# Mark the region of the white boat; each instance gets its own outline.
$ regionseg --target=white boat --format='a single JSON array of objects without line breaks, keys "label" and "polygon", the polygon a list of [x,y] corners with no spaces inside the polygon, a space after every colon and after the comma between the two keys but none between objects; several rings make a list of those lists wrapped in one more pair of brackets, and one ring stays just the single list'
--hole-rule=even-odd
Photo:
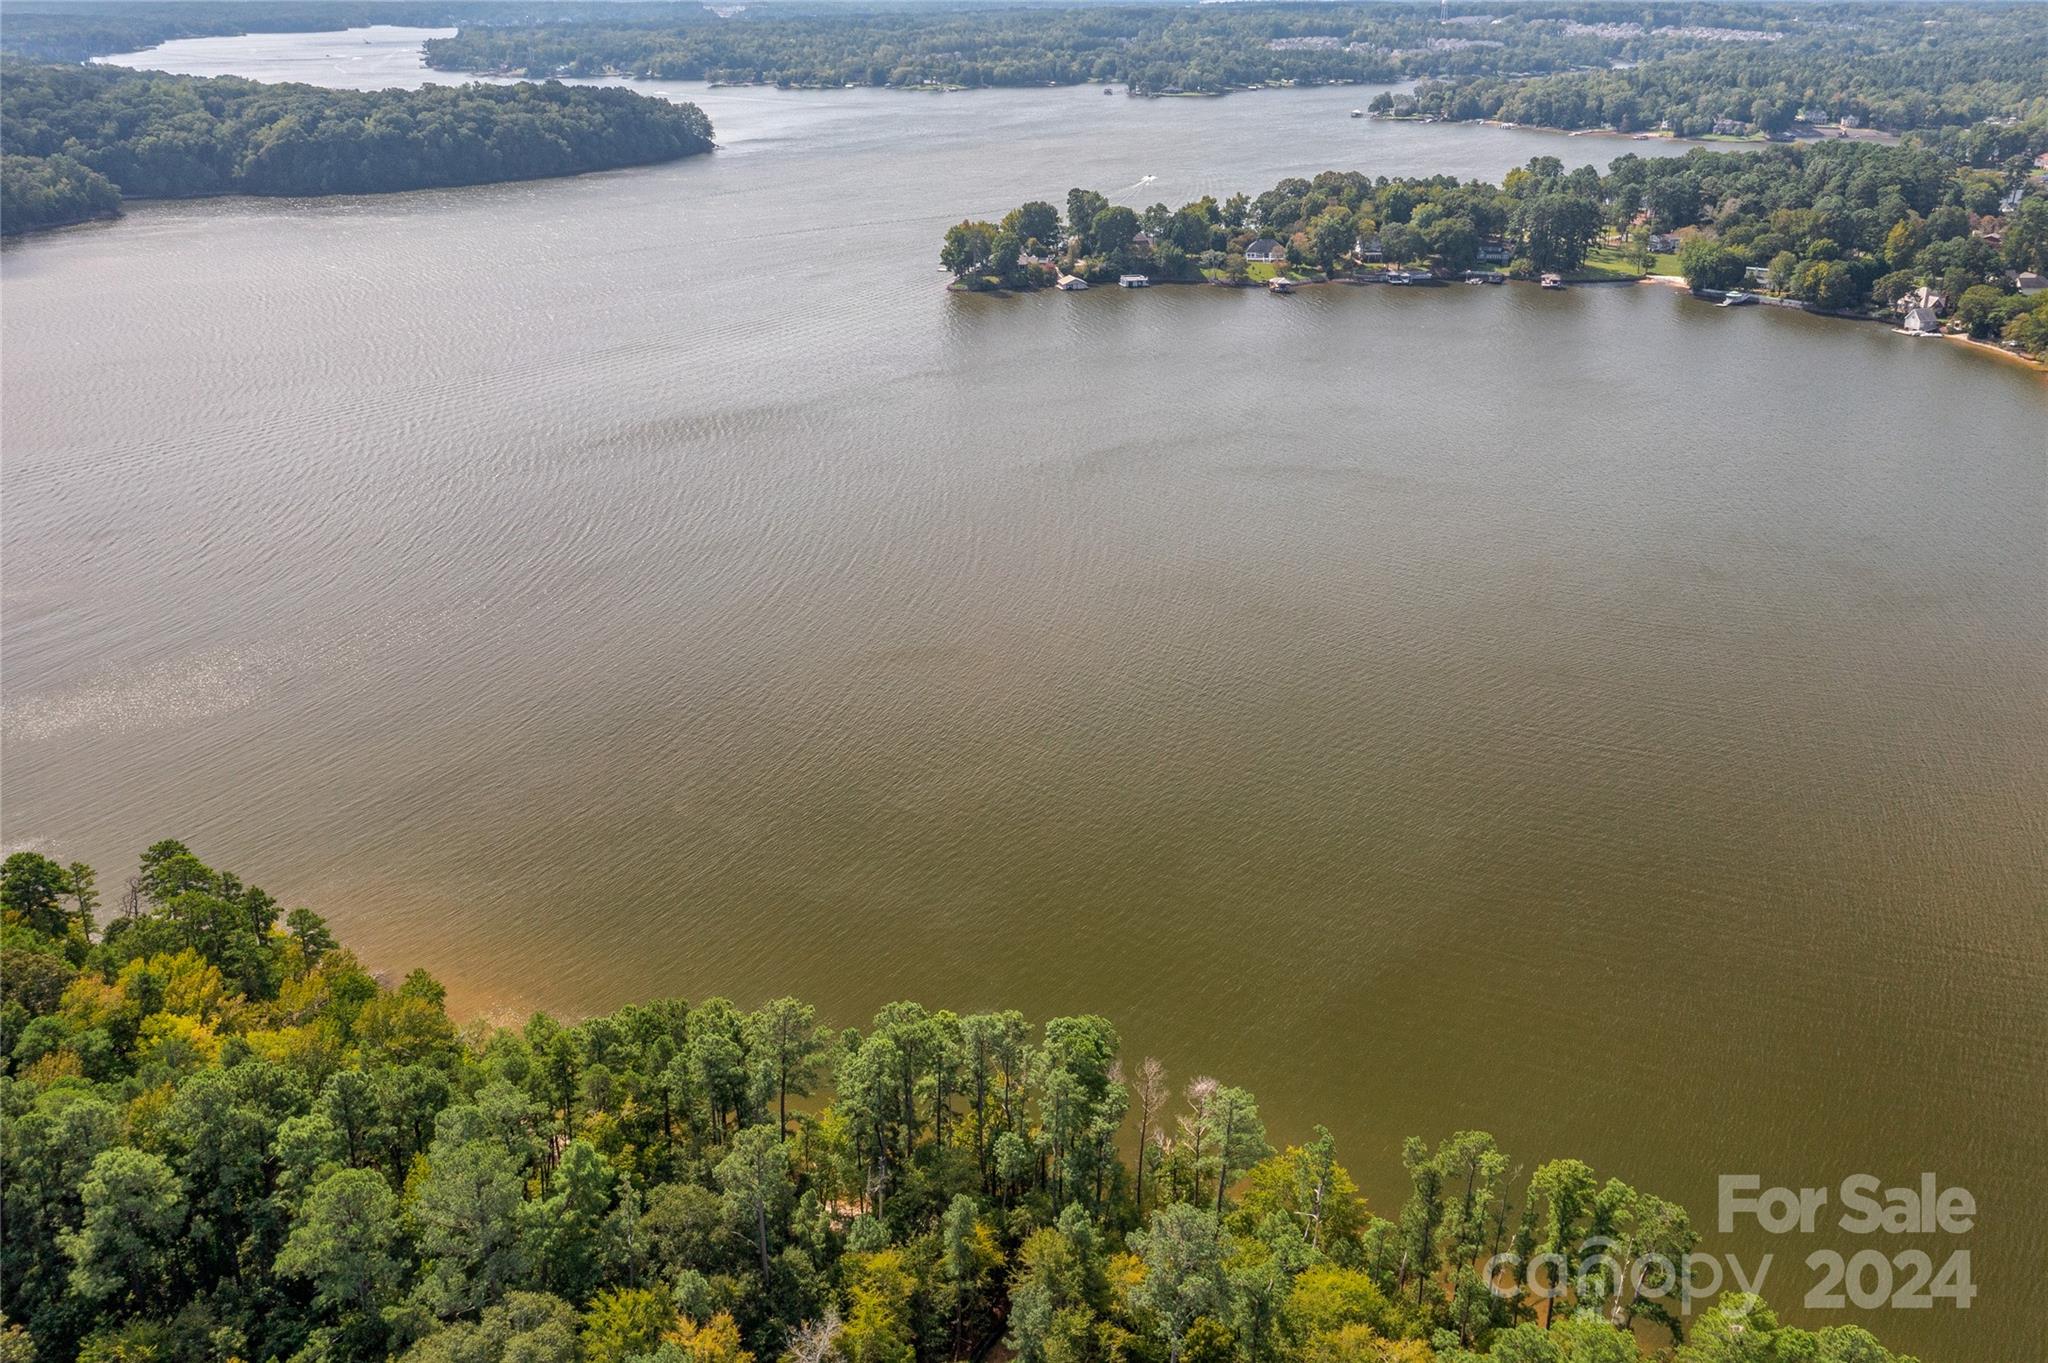
[{"label": "white boat", "polygon": [[1118,281],[1119,287],[1126,288],[1141,288],[1148,287],[1150,283],[1149,277],[1141,274],[1122,274]]},{"label": "white boat", "polygon": [[1567,287],[1561,276],[1554,274],[1545,274],[1541,277],[1540,286],[1546,290],[1562,290]]},{"label": "white boat", "polygon": [[1352,119],[1359,119],[1364,117],[1364,110],[1355,108],[1349,112]]},{"label": "white boat", "polygon": [[1268,288],[1270,292],[1277,294],[1290,294],[1295,291],[1296,285],[1292,280],[1276,276],[1268,281]]}]

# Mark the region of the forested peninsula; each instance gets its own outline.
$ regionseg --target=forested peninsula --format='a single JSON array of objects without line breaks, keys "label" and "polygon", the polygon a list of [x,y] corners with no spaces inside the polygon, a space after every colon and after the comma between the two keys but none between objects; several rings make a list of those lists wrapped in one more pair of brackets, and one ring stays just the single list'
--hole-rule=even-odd
[{"label": "forested peninsula", "polygon": [[1693,151],[1680,158],[1619,157],[1604,175],[1590,166],[1568,171],[1556,157],[1535,158],[1497,185],[1445,176],[1391,178],[1336,171],[1285,180],[1264,193],[1137,210],[1076,187],[1060,207],[1043,200],[1022,205],[997,222],[966,220],[945,232],[938,259],[963,288],[1012,289],[1134,280],[1196,283],[1435,282],[1468,277],[1604,281],[1671,275],[1697,290],[1774,296],[1814,311],[1931,325],[2039,358],[2048,352],[2048,186],[2019,167],[1996,170],[1962,166],[1931,146],[1824,142],[1741,152]]},{"label": "forested peninsula", "polygon": [[[1786,1327],[1754,1296],[1688,1301],[1682,1280],[1625,1271],[1635,1263],[1683,1262],[1700,1238],[1685,1208],[1568,1157],[1521,1166],[1478,1130],[1404,1145],[1408,1194],[1385,1214],[1365,1204],[1327,1129],[1274,1134],[1244,1088],[1121,1055],[1116,1027],[1101,1015],[1027,1019],[890,1003],[866,1027],[832,1029],[803,1001],[658,1000],[572,1023],[538,1013],[516,1028],[449,1018],[441,985],[419,970],[393,985],[372,977],[322,922],[165,840],[108,890],[87,866],[18,851],[0,867],[0,1140],[3,1144],[0,1359],[29,1361],[404,1363],[936,1363],[1003,1350],[1027,1363],[1637,1363],[1640,1336],[1689,1363],[1909,1363],[1856,1326]],[[1481,1267],[1497,1255],[1561,1255],[1574,1271],[1534,1280],[1557,1296],[1491,1290]]]},{"label": "forested peninsula", "polygon": [[558,176],[673,160],[712,149],[712,125],[699,108],[612,88],[567,87],[557,82],[450,86],[363,92],[222,78],[206,79],[100,66],[45,66],[9,61],[0,72],[0,231],[13,234],[118,214],[122,198],[187,198],[226,194],[279,195],[363,194]]}]

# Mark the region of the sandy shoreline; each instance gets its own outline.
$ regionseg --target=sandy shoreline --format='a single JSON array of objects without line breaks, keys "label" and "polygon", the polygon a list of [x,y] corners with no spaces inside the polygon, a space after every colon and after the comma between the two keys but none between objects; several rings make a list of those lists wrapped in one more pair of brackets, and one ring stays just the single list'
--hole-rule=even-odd
[{"label": "sandy shoreline", "polygon": [[[1998,344],[1955,333],[1943,332],[1937,339],[1964,345],[1978,352],[1999,357],[2048,381],[2048,363],[2016,353]],[[1649,275],[1637,282],[1657,284],[1691,292],[1685,280],[1681,276]],[[1886,323],[1886,318],[1802,310],[1810,315],[1845,321]]]}]

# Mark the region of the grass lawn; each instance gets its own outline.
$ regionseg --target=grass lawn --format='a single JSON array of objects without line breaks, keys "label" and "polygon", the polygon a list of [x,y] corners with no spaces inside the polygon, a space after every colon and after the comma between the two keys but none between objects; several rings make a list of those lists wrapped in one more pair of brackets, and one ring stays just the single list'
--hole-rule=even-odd
[{"label": "grass lawn", "polygon": [[1643,274],[1628,257],[1626,252],[1607,247],[1597,247],[1589,252],[1582,268],[1568,275],[1568,279],[1581,281],[1630,280],[1641,278]]},{"label": "grass lawn", "polygon": [[1274,264],[1267,262],[1248,262],[1246,272],[1249,279],[1255,282],[1263,283],[1272,279],[1277,272],[1277,268]]}]

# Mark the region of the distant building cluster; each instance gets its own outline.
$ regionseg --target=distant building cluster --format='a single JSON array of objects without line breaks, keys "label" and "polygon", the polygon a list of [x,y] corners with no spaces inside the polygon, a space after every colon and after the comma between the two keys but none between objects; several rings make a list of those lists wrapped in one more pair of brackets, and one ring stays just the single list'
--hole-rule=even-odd
[{"label": "distant building cluster", "polygon": [[[1773,31],[1705,26],[1658,27],[1659,35],[1692,39],[1698,41],[1744,43],[1775,42],[1780,40],[1786,35]],[[1565,22],[1562,29],[1567,35],[1597,37],[1609,40],[1619,40],[1643,35],[1646,31],[1644,25],[1638,22],[1591,23]]]}]

